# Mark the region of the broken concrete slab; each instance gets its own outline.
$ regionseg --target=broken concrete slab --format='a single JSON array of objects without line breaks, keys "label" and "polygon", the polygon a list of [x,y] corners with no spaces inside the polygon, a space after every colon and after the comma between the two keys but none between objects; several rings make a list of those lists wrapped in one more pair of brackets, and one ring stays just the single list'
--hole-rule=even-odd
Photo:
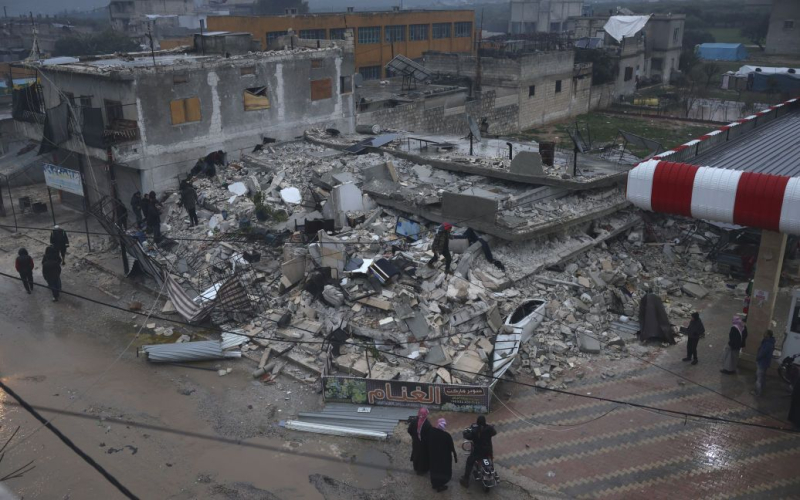
[{"label": "broken concrete slab", "polygon": [[595,337],[591,332],[577,332],[578,340],[579,347],[581,352],[595,354],[600,353],[601,349],[601,343]]},{"label": "broken concrete slab", "polygon": [[421,340],[426,338],[430,335],[431,331],[424,314],[421,311],[417,310],[412,318],[404,319],[405,323],[416,339]]},{"label": "broken concrete slab", "polygon": [[520,151],[512,159],[509,171],[514,174],[537,176],[544,176],[545,174],[542,165],[542,158],[540,152]]},{"label": "broken concrete slab", "polygon": [[437,375],[442,379],[443,383],[447,384],[451,384],[452,380],[450,374],[448,370],[444,368],[439,368],[436,372]]},{"label": "broken concrete slab", "polygon": [[468,350],[459,354],[453,362],[453,369],[456,371],[455,376],[463,380],[474,382],[486,367],[486,362],[481,360],[480,356],[476,350]]},{"label": "broken concrete slab", "polygon": [[687,282],[681,288],[682,291],[688,295],[695,298],[701,299],[708,295],[709,291],[701,285],[695,283],[691,283]]},{"label": "broken concrete slab", "polygon": [[306,263],[305,256],[300,256],[281,264],[282,275],[287,279],[288,286],[294,285],[302,280],[305,276]]},{"label": "broken concrete slab", "polygon": [[398,182],[399,178],[393,163],[390,161],[369,167],[362,170],[364,182],[368,182],[374,180],[383,180],[395,182]]},{"label": "broken concrete slab", "polygon": [[431,363],[435,365],[442,366],[446,366],[452,364],[452,359],[442,345],[438,345],[431,346],[429,350],[424,359],[426,363]]},{"label": "broken concrete slab", "polygon": [[446,220],[450,220],[455,222],[460,221],[467,220],[473,223],[480,222],[488,224],[494,224],[497,215],[499,204],[497,199],[491,199],[478,196],[472,196],[454,193],[445,191],[441,197],[442,207],[442,217]]}]

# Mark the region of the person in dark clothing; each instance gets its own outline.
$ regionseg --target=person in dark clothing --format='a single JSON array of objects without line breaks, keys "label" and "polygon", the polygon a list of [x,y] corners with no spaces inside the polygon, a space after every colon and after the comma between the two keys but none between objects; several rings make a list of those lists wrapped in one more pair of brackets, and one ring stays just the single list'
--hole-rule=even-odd
[{"label": "person in dark clothing", "polygon": [[428,472],[429,468],[429,460],[428,435],[431,428],[431,424],[427,419],[429,411],[423,407],[419,411],[417,417],[410,418],[407,430],[412,439],[412,452],[410,460],[413,464],[414,470],[420,475]]},{"label": "person in dark clothing", "polygon": [[705,332],[704,326],[701,320],[698,312],[693,312],[691,315],[691,320],[686,330],[687,336],[687,355],[682,361],[691,361],[692,366],[698,364],[697,348],[700,338]]},{"label": "person in dark clothing", "polygon": [[181,200],[184,207],[185,207],[190,218],[190,226],[195,226],[199,223],[196,212],[197,199],[198,199],[197,193],[193,186],[189,182],[183,181],[181,189]]},{"label": "person in dark clothing", "polygon": [[138,191],[133,194],[130,202],[132,210],[136,218],[137,227],[141,228],[143,220],[144,220],[142,210],[142,200],[141,193]]},{"label": "person in dark clothing", "polygon": [[50,241],[51,245],[57,249],[61,256],[61,261],[62,265],[65,264],[65,258],[67,250],[69,246],[69,242],[68,237],[66,231],[61,228],[57,225],[55,225],[50,237]]},{"label": "person in dark clothing", "polygon": [[482,415],[477,418],[477,423],[472,425],[470,429],[471,439],[473,446],[472,451],[468,457],[466,463],[465,472],[460,482],[462,486],[469,487],[472,469],[476,460],[487,458],[493,458],[493,454],[492,437],[497,434],[493,426],[487,424],[485,417]]},{"label": "person in dark clothing", "polygon": [[766,373],[770,366],[772,361],[775,344],[775,339],[772,330],[767,330],[764,335],[756,356],[756,360],[757,368],[754,395],[759,396],[763,393],[766,381]]},{"label": "person in dark clothing", "polygon": [[149,204],[147,222],[148,230],[153,233],[154,240],[157,244],[161,239],[161,230],[160,228],[161,224],[160,215],[159,211],[154,204]]},{"label": "person in dark clothing", "polygon": [[27,293],[31,294],[34,288],[33,274],[34,262],[24,247],[18,250],[18,256],[15,262],[15,268],[19,274],[23,282],[24,287]]},{"label": "person in dark clothing", "polygon": [[788,417],[788,420],[793,424],[795,428],[800,429],[800,379],[797,379],[794,384],[791,398],[790,409]]},{"label": "person in dark clothing", "polygon": [[126,231],[128,227],[127,221],[128,215],[128,211],[124,204],[118,200],[115,206],[116,212],[116,221],[118,226]]},{"label": "person in dark clothing", "polygon": [[733,324],[729,332],[729,341],[725,348],[723,359],[723,369],[719,371],[724,374],[735,374],[738,362],[739,352],[743,345],[743,337],[746,335],[743,321],[739,315],[733,317]]},{"label": "person in dark clothing", "polygon": [[429,429],[428,436],[428,442],[430,470],[430,475],[432,487],[438,492],[444,491],[448,488],[447,484],[452,477],[452,465],[451,454],[456,463],[458,462],[455,448],[453,438],[446,430],[446,419],[440,418],[437,422],[437,427]]},{"label": "person in dark clothing", "polygon": [[[480,243],[486,259],[496,267],[501,270],[505,270],[504,264],[498,260],[494,260],[489,244],[471,228],[468,228],[461,237],[467,239],[470,245],[472,245],[477,242]],[[455,236],[454,239],[459,237]]]},{"label": "person in dark clothing", "polygon": [[145,228],[148,228],[147,223],[150,207],[149,197],[145,196],[140,199],[139,205],[142,213]]},{"label": "person in dark clothing", "polygon": [[42,275],[51,290],[53,297],[53,302],[58,301],[61,289],[61,260],[59,255],[59,251],[52,246],[48,246],[42,261]]},{"label": "person in dark clothing", "polygon": [[432,249],[434,255],[430,260],[427,265],[432,268],[434,264],[438,259],[440,254],[444,256],[446,266],[445,269],[446,274],[450,274],[450,268],[452,261],[452,257],[449,250],[449,243],[451,236],[452,225],[448,223],[444,223],[439,228],[434,238]]}]

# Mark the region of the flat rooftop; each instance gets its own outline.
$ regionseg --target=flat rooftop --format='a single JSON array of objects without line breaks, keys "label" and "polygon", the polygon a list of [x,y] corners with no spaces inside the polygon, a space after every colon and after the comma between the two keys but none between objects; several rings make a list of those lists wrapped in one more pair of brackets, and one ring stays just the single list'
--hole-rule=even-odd
[{"label": "flat rooftop", "polygon": [[800,177],[800,110],[796,109],[729,142],[723,143],[689,160],[691,164],[752,172],[795,177]]}]

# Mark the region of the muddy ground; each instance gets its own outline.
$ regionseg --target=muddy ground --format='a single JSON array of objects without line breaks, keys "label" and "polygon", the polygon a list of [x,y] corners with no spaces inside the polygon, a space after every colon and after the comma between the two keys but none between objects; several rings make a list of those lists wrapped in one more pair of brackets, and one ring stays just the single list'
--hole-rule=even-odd
[{"label": "muddy ground", "polygon": [[[433,493],[427,478],[416,476],[410,468],[408,436],[402,431],[386,443],[313,435],[284,430],[279,423],[299,411],[320,409],[322,401],[316,388],[282,377],[274,384],[265,385],[249,376],[255,364],[247,359],[192,364],[193,368],[150,364],[135,354],[140,345],[165,340],[146,329],[136,336],[145,318],[67,295],[54,304],[48,290],[41,287],[28,296],[19,281],[0,276],[0,379],[138,498],[191,499],[406,499],[432,494],[442,498],[484,497],[477,488],[465,491],[455,482],[442,494]],[[32,460],[35,469],[6,482],[6,487],[24,499],[124,498],[120,491],[9,396],[0,391],[0,446],[19,428],[0,463],[0,477]],[[140,289],[69,258],[62,276],[64,290],[126,309],[131,302],[141,301],[147,311],[155,299]],[[0,246],[0,271],[14,275],[13,263],[17,248],[26,246],[36,261],[35,279],[40,285],[41,244],[24,236],[3,234]],[[509,480],[491,494],[496,498],[550,498],[550,491],[507,474]],[[181,333],[204,333],[200,330],[177,326],[172,341]],[[232,368],[230,375],[219,377],[218,368]],[[161,326],[171,326],[166,322],[155,320]],[[159,315],[163,297],[155,311]]]}]

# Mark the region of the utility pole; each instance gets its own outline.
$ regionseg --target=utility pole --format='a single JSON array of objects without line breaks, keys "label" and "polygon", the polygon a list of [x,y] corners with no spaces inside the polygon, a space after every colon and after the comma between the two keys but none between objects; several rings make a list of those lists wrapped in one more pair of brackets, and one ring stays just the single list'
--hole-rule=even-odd
[{"label": "utility pole", "polygon": [[202,55],[205,55],[204,31],[205,20],[201,19],[200,19],[200,39],[201,45]]},{"label": "utility pole", "polygon": [[151,22],[148,22],[148,27],[147,38],[148,36],[150,46],[154,69],[156,68],[156,63],[154,51],[154,44],[151,29]]},{"label": "utility pole", "polygon": [[481,19],[479,31],[478,35],[476,57],[476,75],[475,82],[476,92],[479,93],[481,92],[482,84],[482,68],[481,57],[480,53],[482,40],[483,14],[484,10],[482,8],[481,15]]}]

